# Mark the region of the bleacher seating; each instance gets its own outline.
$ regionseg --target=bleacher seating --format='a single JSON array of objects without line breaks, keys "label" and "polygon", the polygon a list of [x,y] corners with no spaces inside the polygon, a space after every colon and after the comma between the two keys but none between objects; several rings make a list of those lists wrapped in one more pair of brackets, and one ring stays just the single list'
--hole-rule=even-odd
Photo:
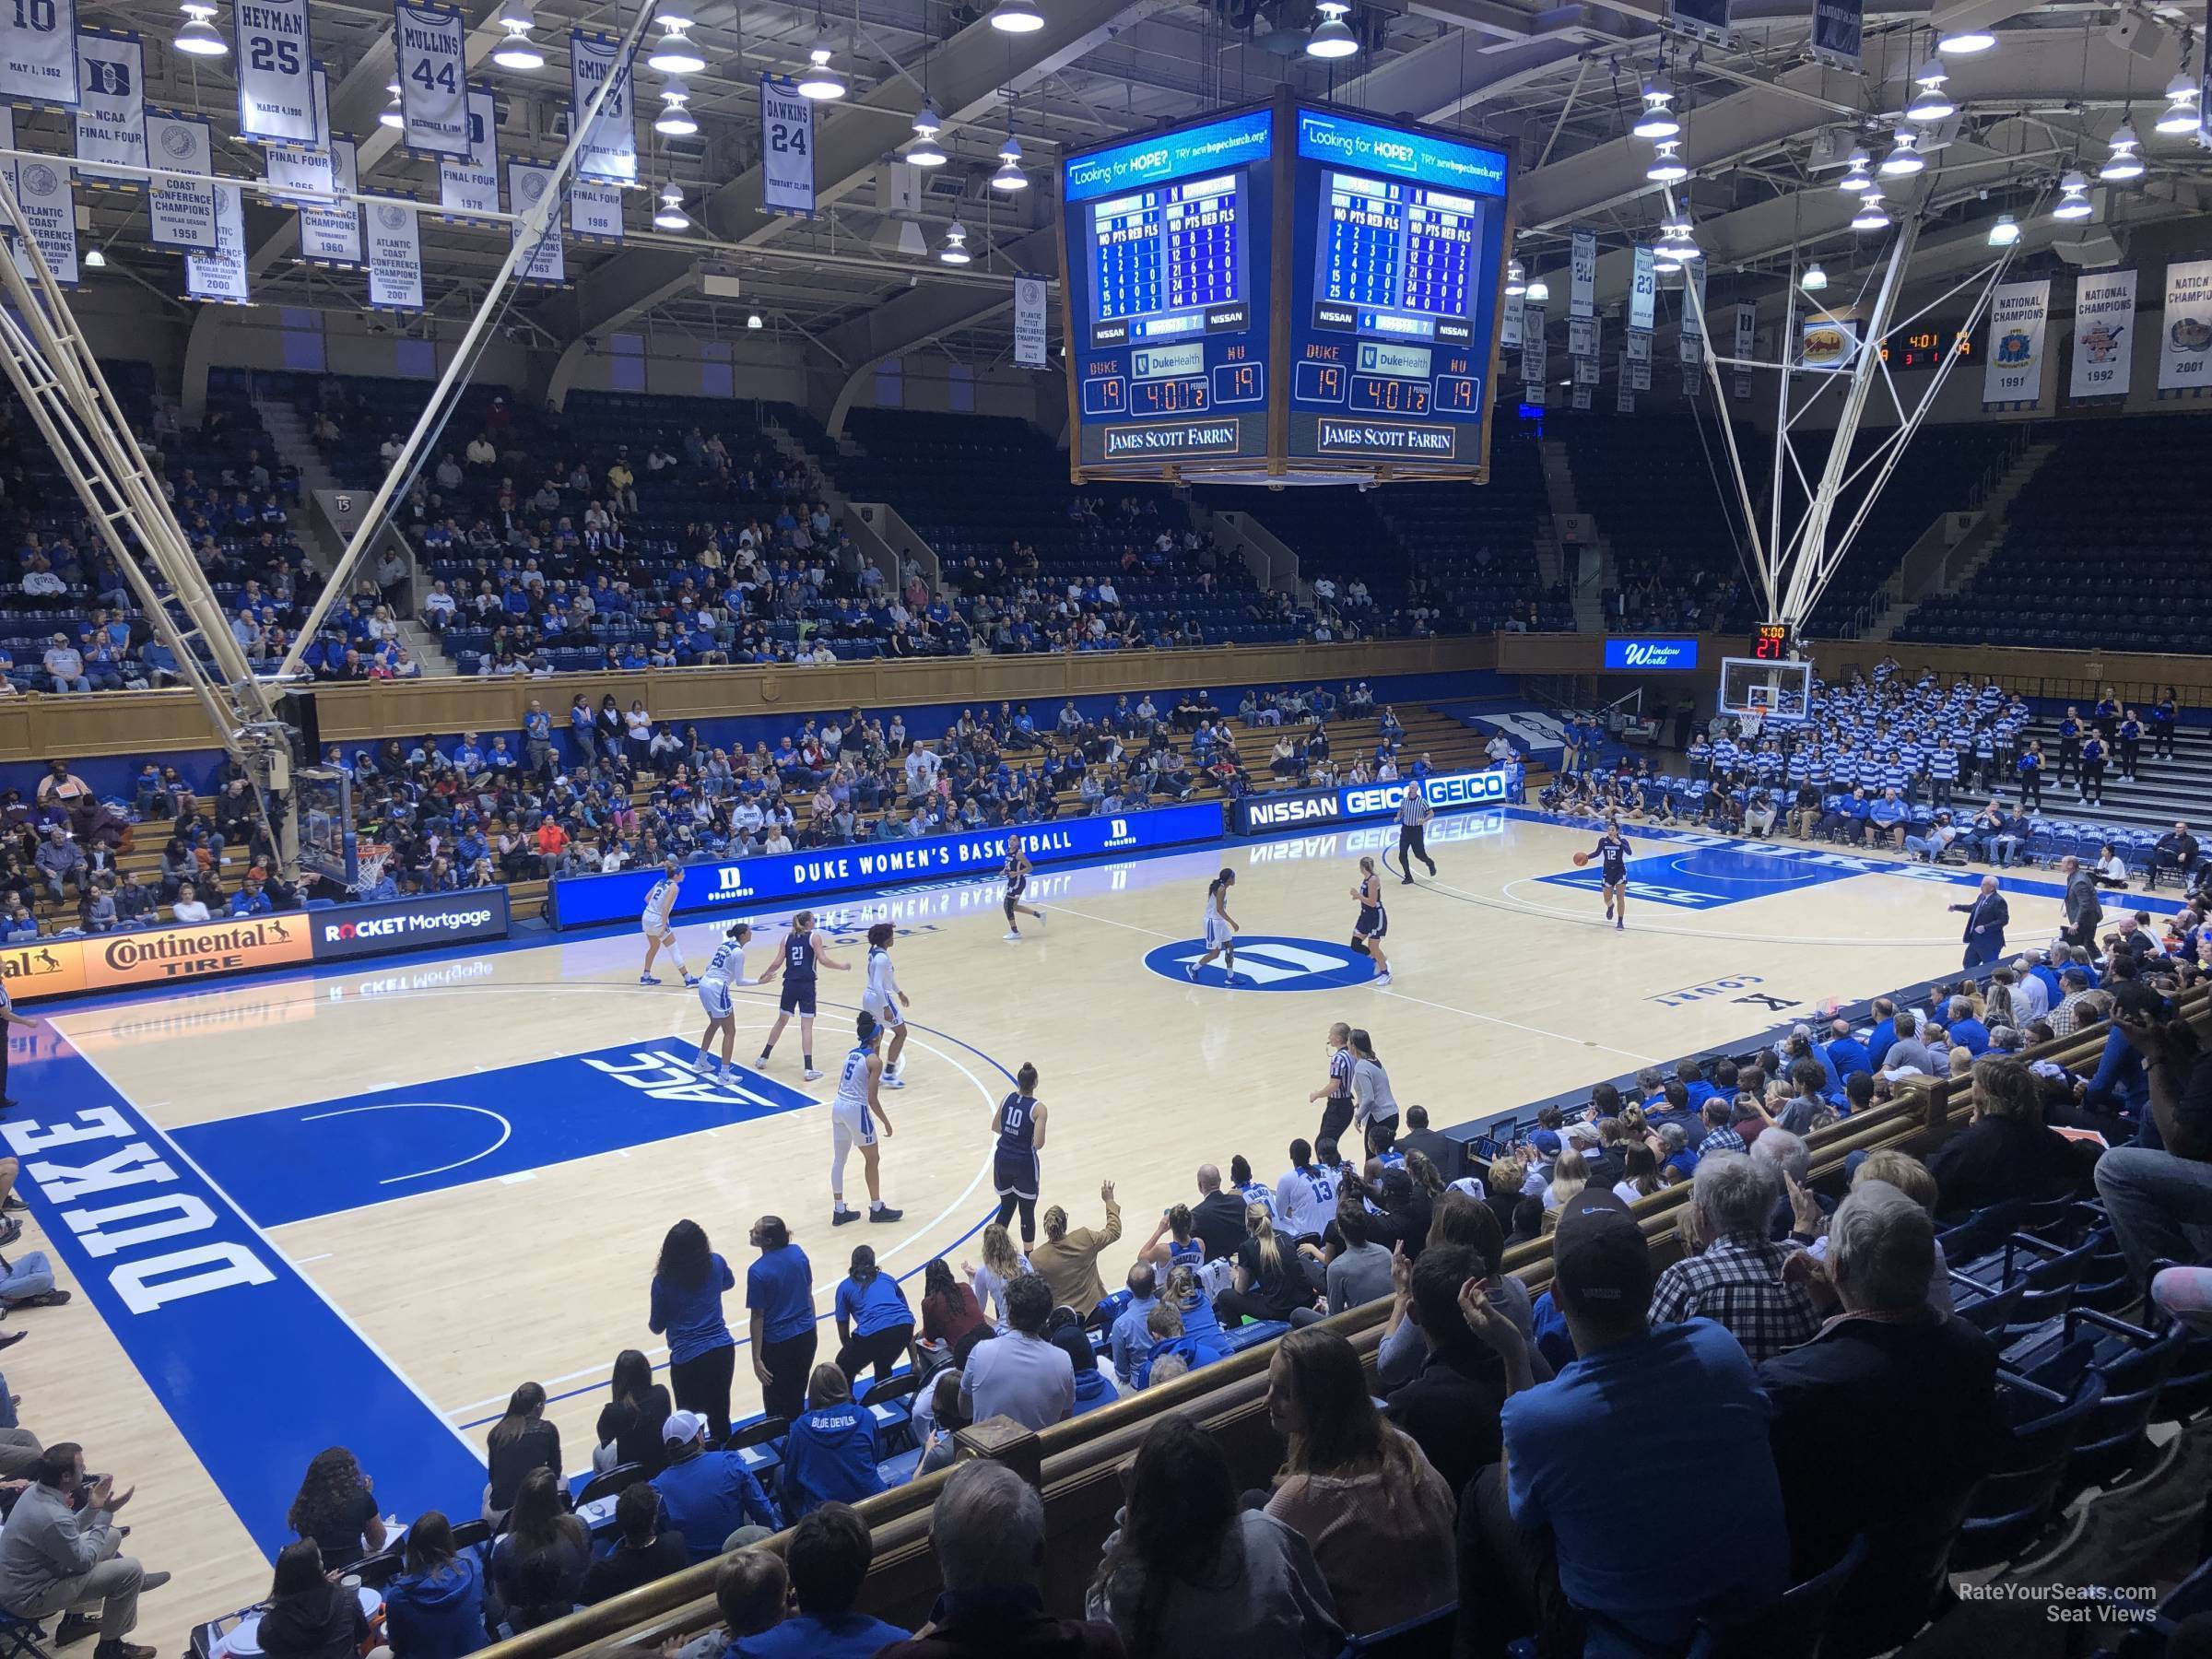
[{"label": "bleacher seating", "polygon": [[1726,458],[1702,419],[1668,416],[1573,422],[1564,429],[1577,497],[1612,544],[1618,588],[1628,603],[1626,616],[1617,618],[1608,594],[1608,618],[1632,628],[1741,631],[1753,621],[1753,601],[1738,555],[1743,532]]}]

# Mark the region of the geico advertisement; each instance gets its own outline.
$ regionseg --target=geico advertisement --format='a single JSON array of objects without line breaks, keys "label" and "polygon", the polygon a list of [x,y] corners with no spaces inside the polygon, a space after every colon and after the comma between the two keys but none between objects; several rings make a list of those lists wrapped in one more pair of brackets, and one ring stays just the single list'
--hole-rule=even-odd
[{"label": "geico advertisement", "polygon": [[[1347,786],[1337,790],[1248,796],[1235,804],[1235,823],[1240,833],[1379,817],[1398,812],[1409,782]],[[1508,769],[1495,768],[1480,771],[1434,775],[1420,782],[1420,789],[1431,806],[1441,811],[1503,804],[1511,798]]]},{"label": "geico advertisement", "polygon": [[[1010,838],[1019,835],[1030,861],[1041,864],[1217,839],[1223,831],[1221,805],[1209,802],[990,830],[822,849],[730,862],[687,865],[675,912],[680,916],[719,907],[771,903],[840,890],[994,871],[1004,864]],[[615,874],[559,879],[552,886],[551,911],[557,928],[636,921],[661,870],[650,867]]]}]

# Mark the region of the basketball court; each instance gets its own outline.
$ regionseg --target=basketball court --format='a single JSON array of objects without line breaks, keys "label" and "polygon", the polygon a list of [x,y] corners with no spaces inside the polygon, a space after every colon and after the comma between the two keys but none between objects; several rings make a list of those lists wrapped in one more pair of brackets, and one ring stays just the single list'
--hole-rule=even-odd
[{"label": "basketball court", "polygon": [[[851,974],[824,971],[815,1084],[804,1083],[795,1027],[763,1072],[748,1065],[774,1013],[774,987],[739,990],[736,1085],[705,1083],[688,1069],[704,1016],[664,961],[661,988],[640,986],[634,929],[56,1010],[17,1077],[21,1106],[6,1125],[42,1240],[79,1306],[17,1316],[35,1335],[7,1357],[16,1388],[77,1406],[45,1418],[139,1490],[131,1550],[179,1577],[146,1611],[165,1647],[195,1621],[259,1597],[300,1471],[324,1444],[353,1447],[388,1513],[476,1512],[484,1434],[518,1382],[547,1386],[570,1474],[587,1467],[610,1361],[626,1346],[666,1359],[646,1325],[647,1288],[661,1235],[680,1216],[698,1219],[743,1279],[749,1222],[780,1213],[811,1258],[824,1315],[853,1246],[869,1243],[918,1302],[920,1269],[935,1253],[961,1263],[991,1210],[989,1116],[1023,1061],[1037,1065],[1049,1113],[1041,1200],[1097,1226],[1101,1181],[1116,1182],[1125,1235],[1100,1265],[1116,1280],[1166,1205],[1194,1197],[1194,1167],[1241,1153],[1271,1182],[1318,1122],[1325,1029],[1336,1018],[1369,1029],[1400,1100],[1450,1125],[1760,1030],[1829,998],[1861,998],[1957,966],[1959,903],[1979,876],[1803,846],[1630,829],[1632,908],[1625,933],[1604,923],[1595,870],[1572,865],[1595,832],[1515,808],[1441,817],[1430,827],[1439,877],[1387,888],[1392,988],[1348,949],[1358,859],[1392,849],[1395,826],[1379,825],[1039,872],[1028,895],[1050,918],[1006,943],[996,880],[966,880],[824,906],[822,924]],[[857,1005],[866,926],[895,922],[898,979],[912,998],[905,1090],[886,1093],[885,1192],[899,1222],[830,1227],[828,1103]],[[1206,879],[1224,864],[1239,875],[1228,906],[1243,929],[1236,988],[1214,966],[1192,983]],[[2033,873],[2009,878],[2017,943],[2047,941],[2057,929],[2058,885]],[[750,971],[765,967],[790,912],[758,915]],[[679,930],[694,967],[709,956],[721,921]],[[738,1415],[759,1408],[749,1365],[738,1365]],[[846,1197],[865,1198],[855,1159]]]}]

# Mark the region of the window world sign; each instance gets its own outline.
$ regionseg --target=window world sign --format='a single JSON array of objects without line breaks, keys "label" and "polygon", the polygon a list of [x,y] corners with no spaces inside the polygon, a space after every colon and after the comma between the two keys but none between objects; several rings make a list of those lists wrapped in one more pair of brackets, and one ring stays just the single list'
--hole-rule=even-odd
[{"label": "window world sign", "polygon": [[1696,639],[1607,638],[1605,642],[1605,668],[1608,671],[1688,671],[1698,667],[1699,647]]}]

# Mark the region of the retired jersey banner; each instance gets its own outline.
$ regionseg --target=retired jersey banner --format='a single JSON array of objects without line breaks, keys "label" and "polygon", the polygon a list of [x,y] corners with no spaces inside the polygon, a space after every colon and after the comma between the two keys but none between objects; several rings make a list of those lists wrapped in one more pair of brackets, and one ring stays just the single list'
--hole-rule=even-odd
[{"label": "retired jersey banner", "polygon": [[[544,201],[556,171],[554,166],[519,160],[508,161],[509,212],[514,217],[511,226],[511,241],[520,244],[531,233],[524,218]],[[535,283],[559,284],[565,281],[565,261],[558,204],[547,217],[537,242],[528,250],[519,280]]]},{"label": "retired jersey banner", "polygon": [[2132,270],[2085,273],[2077,280],[2070,394],[2075,399],[2124,396],[2130,390],[2137,273]]},{"label": "retired jersey banner", "polygon": [[[19,206],[31,237],[57,280],[66,287],[75,287],[79,279],[74,194],[65,159],[24,159],[18,163],[15,185]],[[19,241],[13,250],[18,270],[29,276],[31,262]]]},{"label": "retired jersey banner", "polygon": [[442,159],[439,166],[441,209],[460,217],[499,214],[499,166],[497,155],[496,106],[492,93],[488,88],[471,88],[467,100],[468,155],[457,159]]},{"label": "retired jersey banner", "polygon": [[325,118],[319,115],[315,96],[307,0],[237,0],[234,6],[241,137],[296,145],[319,146],[326,142]]},{"label": "retired jersey banner", "polygon": [[137,34],[88,29],[78,34],[79,100],[75,114],[75,148],[78,177],[88,182],[137,190],[146,186],[141,177],[102,175],[103,165],[147,168],[142,47]]},{"label": "retired jersey banner", "polygon": [[817,206],[814,165],[813,101],[799,95],[791,77],[764,73],[761,76],[763,211],[792,215],[811,215]]},{"label": "retired jersey banner", "polygon": [[1571,231],[1570,269],[1571,282],[1571,302],[1569,313],[1570,320],[1590,319],[1595,316],[1594,288],[1597,267],[1597,243],[1594,230],[1578,229]]},{"label": "retired jersey banner", "polygon": [[146,131],[152,165],[168,172],[194,174],[203,183],[175,177],[153,180],[149,194],[149,241],[157,247],[193,252],[215,253],[218,244],[216,188],[211,181],[211,135],[209,124],[202,118],[164,112],[148,112]]},{"label": "retired jersey banner", "polygon": [[2033,407],[2041,402],[2051,287],[2048,278],[1999,285],[1992,294],[1983,402],[1984,412]]},{"label": "retired jersey banner", "polygon": [[580,238],[603,242],[618,242],[623,239],[624,229],[622,205],[625,193],[618,186],[594,184],[572,181],[569,186],[569,229]]},{"label": "retired jersey banner", "polygon": [[[617,64],[621,46],[620,38],[582,29],[571,30],[571,130],[583,132],[575,158],[575,177],[631,185],[638,178],[635,124],[632,116],[633,80],[629,63]],[[582,119],[598,87],[612,82],[595,121],[585,126]]]},{"label": "retired jersey banner", "polygon": [[2212,259],[2170,265],[2168,271],[2160,326],[2158,393],[2160,397],[2204,395],[2206,386],[2212,386]]},{"label": "retired jersey banner", "polygon": [[53,108],[74,108],[79,100],[76,12],[74,0],[8,0],[0,6],[0,100]]},{"label": "retired jersey banner", "polygon": [[394,41],[403,119],[402,142],[410,149],[432,155],[467,157],[471,151],[465,52],[466,26],[459,8],[400,1],[394,7]]},{"label": "retired jersey banner", "polygon": [[211,253],[192,253],[186,258],[188,297],[207,301],[242,304],[250,302],[250,282],[242,212],[242,192],[238,185],[219,182],[215,185],[216,202],[217,246]]},{"label": "retired jersey banner", "polygon": [[1655,256],[1653,248],[1639,245],[1633,249],[1631,290],[1629,302],[1628,327],[1632,332],[1651,333],[1655,324],[1655,303],[1656,288]]},{"label": "retired jersey banner", "polygon": [[369,288],[369,304],[373,309],[420,311],[425,307],[417,205],[408,201],[376,199],[367,204]]}]

